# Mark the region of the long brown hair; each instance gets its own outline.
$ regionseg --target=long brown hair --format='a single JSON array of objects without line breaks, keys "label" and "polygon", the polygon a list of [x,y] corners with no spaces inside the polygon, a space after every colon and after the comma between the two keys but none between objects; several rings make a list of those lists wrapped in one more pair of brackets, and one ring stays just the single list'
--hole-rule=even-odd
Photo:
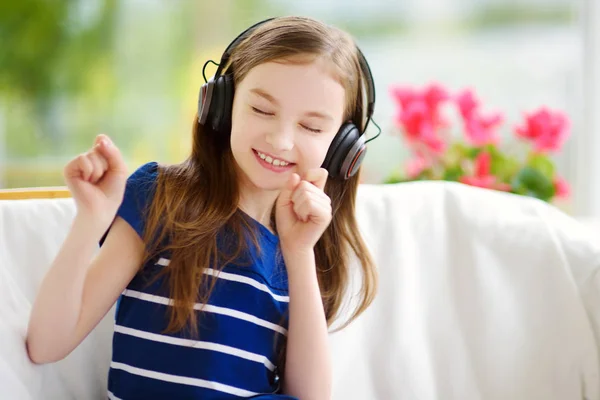
[{"label": "long brown hair", "polygon": [[[239,193],[237,172],[230,145],[230,136],[198,124],[196,115],[193,125],[193,141],[191,155],[182,163],[160,167],[153,200],[148,211],[144,239],[147,244],[146,261],[163,251],[171,252],[171,262],[163,270],[173,303],[167,331],[173,332],[188,327],[197,334],[197,317],[193,307],[196,302],[207,303],[214,284],[204,272],[206,268],[218,268],[246,251],[249,245],[246,234],[250,228],[248,221],[238,210]],[[268,22],[259,27],[233,51],[229,68],[233,70],[235,84],[239,83],[253,67],[265,62],[276,60],[287,60],[293,62],[292,58],[303,55],[322,57],[329,62],[336,77],[345,88],[347,102],[345,120],[353,120],[359,127],[364,125],[363,98],[359,94],[364,84],[354,43],[349,34],[309,18],[283,17]],[[353,254],[357,257],[362,274],[362,283],[358,303],[342,326],[350,322],[367,308],[375,296],[377,277],[372,259],[358,229],[354,213],[359,177],[359,173],[346,181],[329,179],[324,190],[332,200],[333,220],[315,247],[316,264],[321,293],[328,326],[338,318],[350,281],[349,263]],[[217,234],[225,228],[239,239],[233,251],[226,253],[217,245]]]}]

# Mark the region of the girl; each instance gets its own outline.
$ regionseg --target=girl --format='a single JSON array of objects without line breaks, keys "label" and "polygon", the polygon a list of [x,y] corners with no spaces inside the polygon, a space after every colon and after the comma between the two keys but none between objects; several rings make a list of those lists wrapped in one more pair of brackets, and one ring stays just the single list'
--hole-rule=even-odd
[{"label": "girl", "polygon": [[[78,208],[70,231],[43,282],[32,310],[27,339],[28,354],[35,364],[62,360],[81,342],[118,300],[108,383],[108,397],[118,399],[218,399],[234,397],[330,399],[332,380],[327,328],[337,319],[349,281],[349,261],[353,253],[358,259],[362,274],[361,298],[346,324],[366,309],[374,298],[376,275],[369,253],[358,231],[354,213],[359,168],[365,149],[364,131],[373,111],[375,96],[368,64],[348,34],[310,18],[286,17],[264,21],[248,29],[227,48],[213,78],[202,87],[194,126],[192,154],[181,164],[165,166],[153,162],[141,166],[129,177],[120,152],[107,136],[99,135],[92,149],[71,161],[65,168],[65,179]],[[95,256],[98,240],[102,246]]]}]

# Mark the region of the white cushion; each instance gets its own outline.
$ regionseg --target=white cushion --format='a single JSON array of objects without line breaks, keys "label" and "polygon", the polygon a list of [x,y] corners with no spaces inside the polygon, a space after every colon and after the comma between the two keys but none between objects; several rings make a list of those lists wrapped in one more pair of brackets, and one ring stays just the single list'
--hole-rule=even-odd
[{"label": "white cushion", "polygon": [[11,399],[97,399],[106,397],[107,374],[110,355],[114,308],[76,350],[58,363],[39,366],[31,363],[28,358],[25,346],[25,338],[30,311],[37,291],[49,267],[68,231],[75,212],[73,199],[43,200],[0,201],[0,389]]},{"label": "white cushion", "polygon": [[592,236],[575,221],[542,201],[450,183],[415,182],[408,184],[362,187],[357,205],[361,229],[373,251],[380,274],[379,294],[371,308],[357,321],[332,337],[336,399],[438,399],[533,400],[600,399],[599,361],[600,325],[600,250]]}]

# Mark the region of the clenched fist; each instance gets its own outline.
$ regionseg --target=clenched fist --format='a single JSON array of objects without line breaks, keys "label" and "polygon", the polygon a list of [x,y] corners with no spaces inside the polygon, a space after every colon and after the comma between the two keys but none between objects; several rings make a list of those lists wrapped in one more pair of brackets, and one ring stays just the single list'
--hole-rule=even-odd
[{"label": "clenched fist", "polygon": [[118,148],[114,144],[107,135],[98,135],[92,148],[88,151],[77,156],[64,167],[64,175],[66,183],[76,203],[78,214],[91,219],[97,223],[108,227],[114,218],[123,198],[128,174],[127,167]]},{"label": "clenched fist", "polygon": [[332,212],[331,199],[323,192],[328,176],[327,170],[319,168],[308,171],[303,178],[296,174],[291,175],[285,187],[281,192],[276,203],[276,223],[282,249],[303,252],[311,251],[332,220]]}]

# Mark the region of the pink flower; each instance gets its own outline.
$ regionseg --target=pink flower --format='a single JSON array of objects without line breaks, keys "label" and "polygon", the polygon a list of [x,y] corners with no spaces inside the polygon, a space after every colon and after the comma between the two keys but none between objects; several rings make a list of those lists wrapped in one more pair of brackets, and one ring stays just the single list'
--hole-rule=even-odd
[{"label": "pink flower", "polygon": [[563,112],[549,110],[548,108],[544,107],[530,114],[525,115],[526,119],[524,125],[515,127],[515,134],[518,136],[530,141],[534,144],[534,149],[539,152],[554,152],[560,150],[570,133],[570,123],[568,117]]},{"label": "pink flower", "polygon": [[553,184],[554,184],[554,186],[557,199],[558,198],[565,198],[569,197],[570,193],[570,187],[567,181],[563,178],[559,176],[555,177]]},{"label": "pink flower", "polygon": [[391,95],[401,107],[405,108],[406,107],[413,102],[420,100],[419,93],[415,90],[411,88],[399,86],[395,86],[390,89],[390,93]]},{"label": "pink flower", "polygon": [[490,175],[491,165],[491,155],[487,152],[482,152],[475,158],[475,176],[482,177]]},{"label": "pink flower", "polygon": [[426,87],[421,91],[409,87],[397,86],[392,87],[390,91],[391,95],[401,107],[405,108],[410,104],[416,102],[425,102],[429,111],[430,111],[432,115],[437,113],[439,107],[442,103],[450,98],[448,91],[438,84],[434,83]]},{"label": "pink flower", "polygon": [[479,106],[479,102],[472,89],[467,89],[458,94],[455,98],[455,101],[458,106],[463,119],[463,123],[466,139],[472,144],[476,146],[481,146],[489,144],[497,144],[499,139],[495,131],[502,123],[504,119],[501,113],[483,115],[480,111]]},{"label": "pink flower", "polygon": [[413,179],[417,177],[426,169],[430,166],[429,162],[421,155],[418,154],[415,158],[408,160],[405,165],[405,173],[408,178]]},{"label": "pink flower", "polygon": [[489,144],[496,144],[499,142],[499,138],[496,134],[497,127],[501,125],[503,121],[503,117],[500,113],[492,114],[485,116],[474,113],[468,118],[464,120],[465,136],[469,142],[476,146],[481,146]]},{"label": "pink flower", "polygon": [[466,89],[458,94],[455,98],[455,101],[458,106],[462,116],[465,119],[469,119],[474,111],[479,108],[479,102],[474,93],[472,89]]},{"label": "pink flower", "polygon": [[397,115],[397,122],[403,126],[406,139],[413,145],[423,144],[429,149],[435,153],[439,153],[443,152],[445,145],[443,141],[437,136],[434,123],[431,119],[428,112],[427,107],[424,102],[419,101],[411,103]]},{"label": "pink flower", "polygon": [[460,182],[469,185],[484,188],[505,191],[511,191],[511,186],[501,182],[497,182],[497,179],[494,175],[490,174],[491,168],[491,155],[487,152],[482,152],[475,158],[475,170],[473,176],[464,176],[459,179]]},{"label": "pink flower", "polygon": [[438,134],[439,129],[446,127],[448,124],[441,116],[439,110],[441,104],[449,98],[447,91],[438,84],[432,84],[420,91],[405,87],[393,87],[390,92],[392,96],[400,106],[396,118],[397,125],[403,128],[405,138],[413,145],[423,145],[430,150],[438,154],[444,151],[445,147],[445,143]]},{"label": "pink flower", "polygon": [[439,84],[434,83],[424,88],[422,95],[424,100],[427,104],[429,109],[432,113],[432,116],[436,115],[439,119],[438,110],[439,112],[439,107],[442,103],[450,98],[450,96],[446,90]]}]

